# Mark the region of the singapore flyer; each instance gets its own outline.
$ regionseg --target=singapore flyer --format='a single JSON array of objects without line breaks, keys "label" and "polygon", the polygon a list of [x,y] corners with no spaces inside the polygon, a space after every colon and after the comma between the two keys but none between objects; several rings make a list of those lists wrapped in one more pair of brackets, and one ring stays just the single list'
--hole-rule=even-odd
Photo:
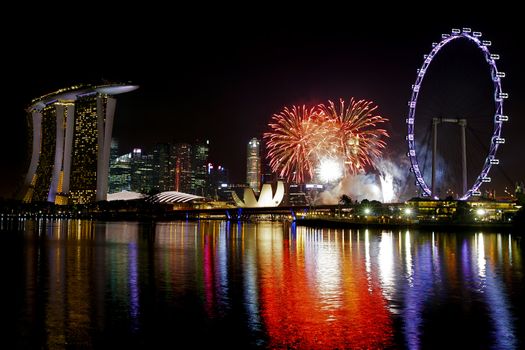
[{"label": "singapore flyer", "polygon": [[[420,195],[424,197],[439,197],[436,188],[436,180],[437,135],[438,125],[446,123],[455,124],[460,127],[460,131],[461,189],[456,197],[461,200],[465,200],[473,196],[481,195],[479,189],[482,184],[490,182],[489,171],[493,165],[499,164],[496,154],[499,146],[506,142],[502,135],[502,125],[509,119],[503,112],[503,101],[508,98],[508,94],[502,91],[501,79],[505,77],[505,73],[499,71],[496,62],[500,57],[490,52],[489,47],[493,44],[488,40],[482,40],[482,33],[474,31],[468,28],[452,29],[451,34],[442,34],[441,42],[432,43],[432,49],[424,58],[423,64],[417,71],[417,76],[412,88],[411,97],[408,103],[409,110],[406,121],[408,128],[406,139],[408,143],[408,155],[411,165],[411,171],[415,176],[416,184],[420,190]],[[418,98],[424,86],[423,82],[431,64],[442,49],[447,46],[451,46],[460,41],[466,41],[479,49],[489,69],[492,82],[494,111],[491,111],[491,119],[484,122],[493,125],[490,138],[481,168],[477,172],[470,185],[467,182],[467,152],[465,131],[467,127],[467,118],[454,116],[436,117],[431,119],[432,146],[432,164],[431,175],[424,173],[423,151],[416,141],[416,130],[415,125],[418,120],[416,113],[418,106]]]}]

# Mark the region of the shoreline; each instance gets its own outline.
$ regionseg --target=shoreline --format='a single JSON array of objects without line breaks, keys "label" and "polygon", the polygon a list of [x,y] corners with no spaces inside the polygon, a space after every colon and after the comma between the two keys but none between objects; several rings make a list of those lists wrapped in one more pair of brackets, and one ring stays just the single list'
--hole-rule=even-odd
[{"label": "shoreline", "polygon": [[312,219],[308,218],[302,219],[298,219],[295,221],[297,225],[311,227],[351,228],[398,229],[409,229],[445,231],[473,231],[502,230],[517,233],[524,229],[516,226],[511,223],[491,223],[487,222],[481,223],[451,223],[453,222],[440,223],[436,222],[400,223],[358,222],[331,218],[316,218]]}]

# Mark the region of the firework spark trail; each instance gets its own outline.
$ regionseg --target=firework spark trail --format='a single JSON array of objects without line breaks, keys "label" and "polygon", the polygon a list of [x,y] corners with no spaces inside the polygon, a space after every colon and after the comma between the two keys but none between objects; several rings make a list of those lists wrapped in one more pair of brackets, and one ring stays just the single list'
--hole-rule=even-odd
[{"label": "firework spark trail", "polygon": [[324,124],[319,122],[319,117],[315,107],[309,108],[302,106],[294,106],[290,109],[286,108],[280,113],[273,116],[272,121],[269,125],[272,131],[264,134],[268,147],[268,156],[270,160],[270,165],[273,171],[278,173],[279,176],[300,183],[312,178],[315,166],[316,158],[322,147],[318,140],[323,138],[322,134],[325,128],[318,126]]},{"label": "firework spark trail", "polygon": [[377,124],[386,122],[388,119],[372,114],[377,108],[371,101],[360,100],[356,102],[352,97],[349,104],[346,108],[345,103],[341,98],[338,109],[333,102],[330,100],[328,106],[320,105],[321,113],[325,115],[327,120],[333,122],[334,127],[338,138],[338,143],[339,151],[343,158],[345,163],[345,169],[347,173],[355,174],[367,165],[374,167],[373,160],[382,155],[382,149],[386,146],[386,142],[380,138],[383,136],[388,137],[389,135],[385,129],[376,128]]},{"label": "firework spark trail", "polygon": [[294,106],[290,109],[286,108],[281,112],[272,116],[272,121],[269,125],[271,131],[264,134],[268,150],[268,156],[272,170],[280,176],[292,182],[303,183],[314,178],[317,168],[322,161],[329,160],[340,162],[345,165],[345,174],[354,174],[363,170],[364,166],[374,167],[374,160],[381,156],[382,150],[387,144],[381,137],[388,137],[387,130],[376,128],[378,124],[386,122],[386,118],[372,114],[377,108],[372,102],[363,100],[356,101],[352,98],[347,107],[341,98],[338,109],[330,100],[328,106],[320,105],[310,108],[303,106]]}]

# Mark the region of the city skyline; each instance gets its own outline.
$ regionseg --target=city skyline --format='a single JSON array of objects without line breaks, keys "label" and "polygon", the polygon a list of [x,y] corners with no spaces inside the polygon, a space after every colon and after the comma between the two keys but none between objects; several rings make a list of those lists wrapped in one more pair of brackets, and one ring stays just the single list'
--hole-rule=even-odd
[{"label": "city skyline", "polygon": [[[247,25],[245,33],[224,25],[205,35],[152,28],[148,41],[143,37],[133,41],[133,33],[100,45],[115,58],[100,64],[77,54],[74,60],[65,62],[52,57],[42,57],[38,64],[28,63],[26,71],[7,75],[17,93],[6,108],[9,133],[2,140],[3,149],[14,146],[7,156],[8,169],[3,167],[1,197],[11,196],[17,182],[24,176],[28,166],[25,109],[33,98],[68,84],[98,81],[102,79],[131,81],[142,88],[119,99],[113,133],[121,144],[120,154],[136,147],[152,148],[154,144],[165,142],[192,142],[196,139],[210,139],[210,160],[230,169],[232,182],[244,183],[246,165],[244,153],[246,143],[253,137],[261,138],[272,115],[286,106],[318,103],[353,97],[373,100],[379,107],[379,113],[390,120],[387,156],[395,160],[403,159],[407,149],[405,121],[411,86],[432,42],[439,41],[442,33],[448,33],[453,28],[470,27],[483,33],[484,38],[492,41],[491,51],[502,56],[497,66],[507,74],[502,87],[510,96],[504,107],[510,121],[502,127],[506,143],[498,152],[501,169],[493,168],[490,174],[495,184],[483,185],[483,189],[495,187],[500,191],[512,181],[523,181],[525,174],[519,158],[513,151],[525,147],[520,132],[524,127],[520,116],[525,93],[522,82],[525,74],[520,69],[519,29],[512,23],[495,25],[489,20],[475,20],[471,17],[405,25],[387,22],[377,26],[363,26],[362,22],[325,28],[302,28]],[[463,63],[473,67],[473,85],[484,79],[489,70],[482,64],[478,65],[476,53],[452,48],[444,56],[441,68],[437,62],[435,69],[457,87],[458,99],[445,102],[476,111],[485,109],[479,98],[492,98],[487,90],[473,91],[462,76],[453,79]],[[430,96],[427,102],[429,113],[446,113],[440,107],[443,86],[430,76],[422,91]],[[451,68],[451,75],[444,69],[465,56],[465,61]],[[62,65],[68,69],[58,70]]]}]

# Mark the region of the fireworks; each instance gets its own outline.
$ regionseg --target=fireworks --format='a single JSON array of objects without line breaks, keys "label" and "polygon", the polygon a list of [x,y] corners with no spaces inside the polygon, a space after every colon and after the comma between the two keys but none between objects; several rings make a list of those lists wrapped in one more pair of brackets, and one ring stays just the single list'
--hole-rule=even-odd
[{"label": "fireworks", "polygon": [[322,104],[311,108],[294,106],[290,109],[286,108],[280,113],[273,116],[270,125],[271,131],[264,135],[267,145],[271,169],[281,177],[293,182],[302,183],[313,179],[318,174],[322,174],[323,179],[332,179],[341,177],[326,174],[324,170],[315,170],[328,161],[334,164],[344,164],[343,170],[345,175],[349,173],[354,174],[360,171],[366,166],[374,167],[374,160],[381,156],[382,150],[386,145],[382,137],[388,137],[386,130],[377,128],[378,124],[386,122],[387,119],[373,113],[377,108],[372,102],[363,100],[357,101],[351,100],[347,107],[341,98],[338,109],[330,100],[327,107]]},{"label": "fireworks", "polygon": [[268,143],[268,156],[270,160],[270,167],[281,176],[295,182],[303,182],[308,178],[312,178],[314,169],[315,161],[313,158],[318,150],[316,145],[321,137],[321,130],[315,127],[319,124],[319,115],[315,108],[307,108],[304,106],[293,106],[291,110],[286,108],[279,114],[274,115],[272,118],[273,123],[268,124],[274,131],[264,135]]}]

